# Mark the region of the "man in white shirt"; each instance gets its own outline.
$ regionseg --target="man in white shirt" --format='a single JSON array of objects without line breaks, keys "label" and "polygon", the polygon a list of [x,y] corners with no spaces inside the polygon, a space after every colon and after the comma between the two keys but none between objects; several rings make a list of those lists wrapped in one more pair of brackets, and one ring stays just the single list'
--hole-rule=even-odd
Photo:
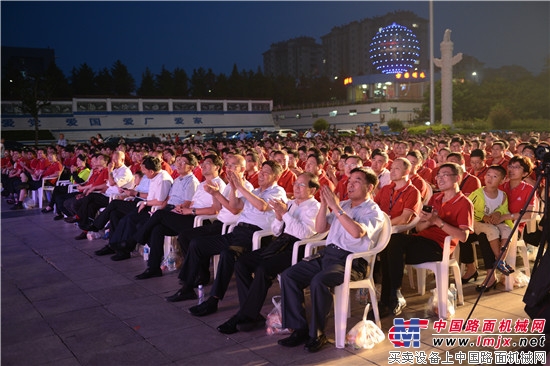
[{"label": "man in white shirt", "polygon": [[[283,188],[276,184],[282,172],[282,167],[275,161],[266,161],[262,165],[258,179],[259,187],[249,192],[245,186],[242,178],[233,173],[229,172],[228,177],[233,189],[229,200],[232,207],[242,209],[237,225],[231,233],[223,235],[196,238],[191,241],[188,254],[180,271],[179,278],[183,284],[182,288],[173,295],[165,299],[170,302],[180,301],[198,298],[192,286],[204,259],[220,253],[220,259],[216,278],[212,288],[210,298],[198,306],[189,309],[192,315],[199,316],[207,315],[217,311],[219,301],[223,298],[232,276],[236,259],[240,253],[250,251],[252,246],[252,238],[255,231],[269,229],[275,216],[273,209],[269,206],[269,201],[273,200],[286,202],[286,193]],[[243,195],[242,199],[238,199],[237,192]]]},{"label": "man in white shirt", "polygon": [[160,267],[162,260],[164,244],[164,236],[174,236],[186,230],[193,228],[195,215],[210,215],[217,214],[221,207],[218,201],[213,199],[211,195],[205,191],[204,187],[208,184],[217,186],[223,190],[226,185],[219,176],[219,172],[223,164],[222,159],[216,155],[207,155],[202,164],[202,171],[205,181],[200,183],[196,191],[190,204],[181,204],[174,207],[171,211],[165,210],[158,210],[151,217],[129,241],[125,244],[133,248],[138,241],[143,244],[148,243],[150,248],[148,267],[146,271],[136,277],[136,279],[144,279],[162,276],[162,272]]},{"label": "man in white shirt", "polygon": [[[89,219],[94,217],[100,208],[108,206],[110,196],[119,194],[119,188],[133,188],[133,175],[130,169],[124,165],[125,154],[121,151],[116,151],[112,154],[111,161],[107,166],[108,172],[108,178],[102,189],[99,185],[95,190],[107,189],[102,193],[91,193],[83,198],[82,199],[77,214],[79,225],[84,227],[89,225]],[[75,239],[82,239],[86,238],[85,232],[82,238],[82,234]]]},{"label": "man in white shirt", "polygon": [[313,197],[320,185],[318,177],[311,172],[305,172],[299,175],[294,185],[294,199],[286,203],[273,200],[269,202],[275,213],[275,218],[271,225],[272,231],[276,237],[272,243],[255,251],[246,253],[237,259],[235,269],[240,307],[238,313],[217,328],[221,333],[230,334],[240,331],[249,331],[265,326],[265,318],[260,313],[269,289],[275,276],[291,265],[292,259],[293,244],[297,241],[310,237],[315,233],[315,219],[319,210],[320,203]]},{"label": "man in white shirt", "polygon": [[[363,168],[354,168],[351,173],[348,183],[348,200],[340,203],[333,192],[327,187],[321,187],[321,204],[315,225],[317,232],[329,231],[327,238],[327,246],[320,257],[309,261],[302,261],[284,271],[281,276],[282,312],[283,328],[289,328],[294,330],[291,336],[277,341],[281,346],[294,347],[306,342],[305,348],[310,352],[317,352],[328,342],[324,333],[327,317],[332,307],[333,297],[331,290],[343,282],[346,258],[350,253],[368,250],[378,238],[384,221],[384,214],[372,199],[372,192],[379,181],[371,169]],[[358,279],[366,277],[368,263],[362,259],[354,261],[351,276]],[[309,327],[305,314],[304,288],[310,287],[312,305],[311,320]],[[327,214],[329,208],[332,212]]]}]

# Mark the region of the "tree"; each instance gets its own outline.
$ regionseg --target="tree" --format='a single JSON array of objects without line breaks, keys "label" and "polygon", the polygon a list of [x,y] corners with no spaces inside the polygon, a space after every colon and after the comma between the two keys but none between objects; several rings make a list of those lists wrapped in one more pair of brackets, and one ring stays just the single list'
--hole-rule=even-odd
[{"label": "tree", "polygon": [[138,95],[141,96],[147,97],[148,96],[154,96],[158,95],[157,91],[156,90],[154,77],[152,73],[148,67],[147,66],[145,71],[142,75],[142,81],[140,86],[138,90]]},{"label": "tree", "polygon": [[34,75],[28,75],[20,85],[21,87],[19,91],[22,103],[22,112],[32,116],[32,121],[28,121],[34,125],[35,137],[35,146],[38,146],[39,127],[40,127],[39,115],[44,107],[49,106],[52,93],[52,86],[47,84],[45,77]]},{"label": "tree", "polygon": [[60,68],[53,61],[49,66],[46,71],[45,77],[45,81],[46,85],[51,85],[52,90],[51,98],[71,98],[72,96],[71,87],[70,89],[69,83],[66,77]]},{"label": "tree", "polygon": [[314,122],[312,127],[316,132],[328,130],[330,126],[330,125],[325,119],[319,118]]},{"label": "tree", "polygon": [[126,66],[120,60],[116,60],[111,69],[111,74],[113,81],[113,90],[115,95],[122,96],[127,96],[132,94],[135,90],[135,81],[133,77],[129,72]]},{"label": "tree", "polygon": [[189,97],[189,79],[187,74],[184,69],[176,68],[173,72],[174,85],[173,96],[184,97]]},{"label": "tree", "polygon": [[77,69],[73,67],[71,75],[72,87],[74,95],[93,95],[96,93],[95,80],[95,74],[91,67],[84,63]]},{"label": "tree", "polygon": [[169,97],[173,95],[174,87],[174,80],[171,72],[164,67],[166,66],[163,65],[160,73],[156,75],[155,80],[156,89],[159,96]]},{"label": "tree", "polygon": [[114,84],[112,76],[107,68],[103,68],[99,72],[95,78],[95,82],[97,93],[101,95],[112,95],[114,92]]}]

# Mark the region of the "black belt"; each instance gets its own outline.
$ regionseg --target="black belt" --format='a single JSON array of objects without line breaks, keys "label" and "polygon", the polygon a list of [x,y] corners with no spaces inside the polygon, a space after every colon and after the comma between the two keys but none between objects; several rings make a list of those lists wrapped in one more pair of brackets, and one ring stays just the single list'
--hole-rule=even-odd
[{"label": "black belt", "polygon": [[253,230],[258,231],[258,230],[262,230],[261,228],[255,225],[247,223],[241,222],[240,221],[237,225],[237,226],[242,227]]},{"label": "black belt", "polygon": [[338,249],[336,250],[348,251],[344,249],[343,249],[338,246],[334,244],[328,244],[327,247],[329,248]]}]

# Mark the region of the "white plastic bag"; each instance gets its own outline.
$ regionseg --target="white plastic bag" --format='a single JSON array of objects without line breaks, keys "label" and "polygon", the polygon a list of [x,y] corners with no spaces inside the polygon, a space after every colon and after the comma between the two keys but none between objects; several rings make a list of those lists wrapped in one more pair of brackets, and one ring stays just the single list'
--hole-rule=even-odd
[{"label": "white plastic bag", "polygon": [[[441,317],[443,317],[439,315],[437,288],[431,290],[432,294],[428,301],[428,308],[431,313]],[[454,296],[450,290],[448,290],[447,303],[447,313],[445,318],[448,319],[454,316],[455,312],[455,307],[452,300]]]},{"label": "white plastic bag", "polygon": [[514,278],[514,285],[512,286],[519,288],[526,287],[529,283],[530,279],[527,275],[520,271],[516,271],[515,273],[511,274]]},{"label": "white plastic bag", "polygon": [[351,346],[355,349],[372,349],[377,344],[383,341],[385,338],[384,334],[380,328],[373,322],[366,319],[370,308],[370,304],[367,304],[365,308],[362,321],[358,322],[346,335],[346,344]]},{"label": "white plastic bag", "polygon": [[290,329],[282,327],[282,323],[281,300],[281,296],[273,296],[272,301],[274,307],[268,315],[266,319],[266,331],[267,335],[282,334],[289,334],[292,332]]}]

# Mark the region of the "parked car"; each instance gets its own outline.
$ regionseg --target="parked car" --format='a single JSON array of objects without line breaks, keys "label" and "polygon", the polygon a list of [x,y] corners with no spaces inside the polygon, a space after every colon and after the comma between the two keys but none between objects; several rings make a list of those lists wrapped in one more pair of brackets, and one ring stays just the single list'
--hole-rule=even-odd
[{"label": "parked car", "polygon": [[339,129],[338,131],[338,135],[344,137],[352,137],[356,135],[356,131],[351,129]]},{"label": "parked car", "polygon": [[276,130],[272,132],[271,132],[269,136],[273,138],[288,138],[286,137],[294,138],[298,137],[298,132],[292,129],[279,129],[281,130]]}]

